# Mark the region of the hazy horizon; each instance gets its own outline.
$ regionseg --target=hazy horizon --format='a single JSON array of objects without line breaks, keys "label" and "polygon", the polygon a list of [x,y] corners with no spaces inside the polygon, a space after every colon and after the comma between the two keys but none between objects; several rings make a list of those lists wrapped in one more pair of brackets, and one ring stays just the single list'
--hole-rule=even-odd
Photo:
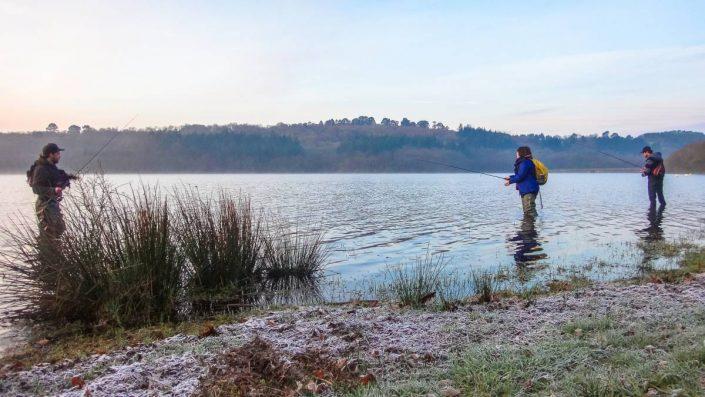
[{"label": "hazy horizon", "polygon": [[4,58],[0,65],[0,132],[43,130],[52,121],[65,130],[71,124],[119,128],[138,113],[132,127],[233,123],[272,125],[279,122],[296,123],[364,115],[383,118],[439,121],[454,129],[461,123],[510,133],[595,134],[607,130],[625,135],[668,130],[705,131],[705,31],[700,24],[705,16],[705,3],[694,1],[627,1],[616,3],[556,2],[548,1],[487,3],[452,1],[342,1],[224,2],[216,1],[173,3],[55,1],[51,2],[0,0],[0,44]]},{"label": "hazy horizon", "polygon": [[[91,128],[97,130],[115,128],[119,130],[131,130],[136,131],[149,129],[153,129],[157,130],[171,127],[180,128],[197,125],[210,126],[216,125],[223,126],[231,125],[250,126],[265,128],[277,127],[276,125],[282,123],[291,125],[300,124],[325,122],[330,119],[338,120],[344,117],[330,117],[323,120],[312,120],[288,123],[282,121],[272,124],[255,124],[232,122],[220,124],[214,123],[200,123],[173,125],[149,126],[135,127],[135,122],[129,124],[100,126],[90,125]],[[473,127],[482,128],[500,133],[506,133],[515,136],[531,134],[541,134],[550,135],[567,136],[574,133],[580,136],[590,136],[602,134],[605,131],[573,132],[561,134],[552,134],[539,130],[529,132],[515,131],[504,131],[495,129],[490,126],[470,125]],[[622,136],[626,136],[630,135],[635,137],[640,136],[645,134],[675,131],[694,132],[705,133],[705,124],[701,130],[695,129],[688,130],[672,128],[666,128],[660,131],[652,130],[648,130],[631,132],[618,130],[605,130],[611,133],[616,133]],[[29,130],[7,131],[0,130],[0,134],[23,133],[45,132],[47,125],[39,128]],[[82,123],[74,123],[63,125],[56,123],[58,128],[57,133],[66,133],[67,128],[72,124],[82,127]],[[457,130],[458,125],[449,125],[440,120],[434,120],[442,123],[450,130]],[[411,117],[407,117],[410,121],[415,122],[421,120]],[[404,127],[398,127],[400,132],[404,132]],[[378,125],[382,118],[375,118]]]}]

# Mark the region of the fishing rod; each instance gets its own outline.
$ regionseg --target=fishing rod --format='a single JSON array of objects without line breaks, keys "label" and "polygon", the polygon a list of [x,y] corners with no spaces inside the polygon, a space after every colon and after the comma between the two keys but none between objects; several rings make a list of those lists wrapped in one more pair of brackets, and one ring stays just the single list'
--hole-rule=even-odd
[{"label": "fishing rod", "polygon": [[131,119],[116,133],[103,145],[99,149],[94,155],[90,157],[88,161],[83,164],[76,173],[76,175],[80,174],[106,147],[129,125],[136,119],[138,115],[137,114]]},{"label": "fishing rod", "polygon": [[504,180],[505,178],[503,177],[487,173],[468,169],[448,164],[422,159],[416,159],[416,160],[434,164],[443,166],[460,170],[466,171],[472,173],[480,174],[500,179]]},{"label": "fishing rod", "polygon": [[598,150],[597,152],[612,158],[623,162],[631,165],[635,167],[642,168],[642,165],[637,164],[627,160],[621,158],[610,154],[605,152],[603,152]]}]

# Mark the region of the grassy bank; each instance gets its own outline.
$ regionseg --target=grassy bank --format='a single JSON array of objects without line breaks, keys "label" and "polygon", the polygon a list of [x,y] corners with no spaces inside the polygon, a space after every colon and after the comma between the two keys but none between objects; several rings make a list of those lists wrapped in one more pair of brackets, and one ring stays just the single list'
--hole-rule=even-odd
[{"label": "grassy bank", "polygon": [[444,370],[410,369],[405,380],[389,383],[381,383],[371,388],[365,387],[347,394],[351,396],[414,396],[430,394],[449,396],[517,396],[522,395],[591,396],[699,396],[705,393],[705,312],[702,307],[695,310],[687,309],[669,316],[626,322],[610,316],[588,318],[571,321],[561,327],[545,329],[546,336],[529,345],[518,344],[511,341],[501,344],[481,342],[462,347],[452,359],[449,368]]},{"label": "grassy bank", "polygon": [[[585,274],[576,269],[560,278],[552,278],[545,282],[528,286],[518,283],[516,274],[509,274],[505,269],[494,272],[474,272],[465,277],[447,271],[447,262],[443,257],[427,255],[408,265],[390,266],[384,283],[373,287],[377,294],[373,299],[356,303],[363,305],[388,305],[425,310],[432,312],[453,310],[475,304],[492,304],[518,300],[528,307],[539,298],[589,288],[593,283]],[[218,299],[210,299],[210,310],[194,312],[176,321],[156,322],[139,326],[126,327],[105,322],[94,324],[88,328],[84,322],[65,323],[59,326],[53,323],[37,323],[28,334],[27,343],[2,359],[2,363],[17,368],[25,368],[44,361],[54,362],[66,359],[80,359],[95,354],[105,354],[124,347],[148,343],[178,334],[197,335],[208,332],[209,328],[234,322],[238,322],[276,308],[287,308],[267,299],[256,305],[236,306],[234,310],[213,311],[214,302],[220,303],[225,295],[221,286],[233,284],[217,284],[217,288],[210,289]],[[615,280],[615,284],[628,285],[652,283],[674,283],[689,282],[695,275],[705,271],[705,250],[690,242],[664,242],[651,246],[649,255],[676,258],[679,266],[668,269],[643,268],[638,276]],[[297,259],[295,255],[281,255],[278,259],[277,271],[291,272],[292,263],[310,263],[311,261]],[[286,239],[279,243],[294,247],[299,243]],[[269,255],[276,250],[269,248],[268,254],[262,249],[262,255]],[[302,252],[316,253],[316,249],[307,249]],[[198,240],[197,238],[180,236],[184,239]],[[586,271],[592,266],[586,265],[582,268]],[[212,273],[227,275],[225,271]],[[203,299],[203,295],[195,295],[199,299]],[[228,261],[223,261],[223,266],[227,266]],[[203,291],[201,282],[198,290]]]}]

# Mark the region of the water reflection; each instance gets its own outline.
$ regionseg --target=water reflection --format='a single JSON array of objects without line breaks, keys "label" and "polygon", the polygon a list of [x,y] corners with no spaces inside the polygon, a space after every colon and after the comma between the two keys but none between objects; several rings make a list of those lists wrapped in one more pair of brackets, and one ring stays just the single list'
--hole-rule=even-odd
[{"label": "water reflection", "polygon": [[515,263],[518,268],[524,268],[532,265],[537,261],[549,257],[544,251],[539,240],[539,236],[536,227],[536,219],[531,216],[524,216],[519,227],[516,234],[508,239],[510,246],[513,246],[513,255]]},{"label": "water reflection", "polygon": [[653,247],[658,243],[665,240],[664,233],[662,226],[664,209],[665,209],[664,205],[657,208],[650,207],[647,214],[648,227],[640,230],[637,235],[640,235],[641,244],[640,245],[643,251],[643,256],[642,265],[647,266],[650,262],[658,257],[657,252]]}]

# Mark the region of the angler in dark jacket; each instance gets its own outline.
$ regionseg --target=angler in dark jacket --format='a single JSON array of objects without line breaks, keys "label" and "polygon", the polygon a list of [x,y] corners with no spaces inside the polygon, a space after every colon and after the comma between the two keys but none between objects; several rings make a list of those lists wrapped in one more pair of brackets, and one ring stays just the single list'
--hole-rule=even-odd
[{"label": "angler in dark jacket", "polygon": [[645,159],[645,164],[642,170],[642,176],[647,177],[648,179],[648,192],[651,208],[655,207],[657,197],[661,207],[663,208],[666,204],[663,191],[663,184],[666,171],[663,159],[661,153],[659,152],[654,153],[650,146],[645,146],[642,150],[642,154]]},{"label": "angler in dark jacket", "polygon": [[53,143],[49,143],[42,148],[42,153],[27,173],[28,182],[37,197],[35,208],[41,235],[52,238],[57,238],[65,231],[65,225],[59,204],[62,198],[63,190],[70,185],[70,180],[77,178],[59,169],[56,165],[60,160],[62,149]]},{"label": "angler in dark jacket", "polygon": [[539,191],[539,185],[536,176],[536,169],[532,159],[532,154],[530,148],[526,146],[522,146],[517,149],[516,158],[514,169],[515,174],[504,178],[506,179],[505,185],[508,186],[512,184],[516,184],[516,188],[519,192],[522,199],[522,203],[524,214],[528,216],[537,216],[535,201]]}]

